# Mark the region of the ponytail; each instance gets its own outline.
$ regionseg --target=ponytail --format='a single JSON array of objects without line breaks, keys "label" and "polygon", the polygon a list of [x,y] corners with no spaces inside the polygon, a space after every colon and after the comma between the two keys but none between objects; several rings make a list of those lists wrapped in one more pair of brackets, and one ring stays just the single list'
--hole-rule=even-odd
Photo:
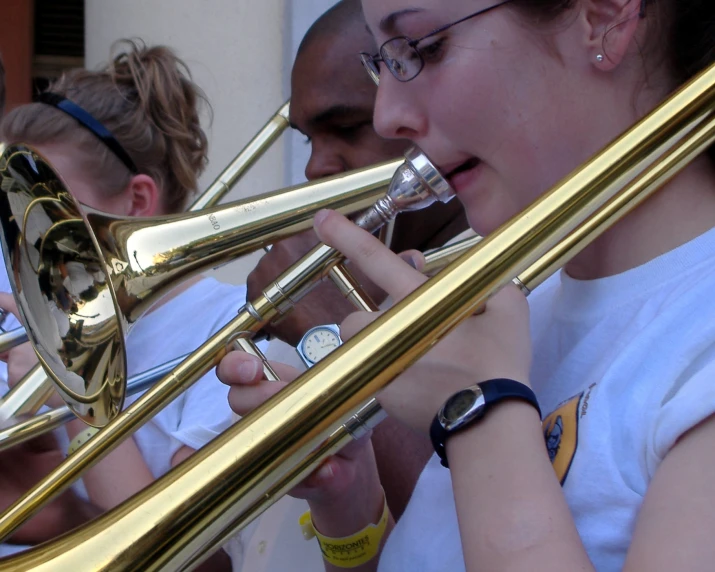
[{"label": "ponytail", "polygon": [[[83,108],[110,131],[135,163],[139,172],[151,176],[161,190],[166,213],[182,211],[187,200],[197,189],[197,180],[207,163],[207,139],[200,125],[199,108],[206,100],[204,94],[193,82],[188,68],[169,48],[162,46],[147,47],[138,40],[120,40],[112,48],[116,54],[110,63],[97,71],[75,70],[67,73],[49,87],[49,91],[66,98]],[[2,132],[7,142],[48,143],[70,143],[76,147],[81,166],[96,182],[99,192],[109,195],[120,193],[128,184],[132,174],[110,149],[97,144],[96,138],[70,117],[47,105],[33,103],[19,108],[8,114],[2,124]]]}]

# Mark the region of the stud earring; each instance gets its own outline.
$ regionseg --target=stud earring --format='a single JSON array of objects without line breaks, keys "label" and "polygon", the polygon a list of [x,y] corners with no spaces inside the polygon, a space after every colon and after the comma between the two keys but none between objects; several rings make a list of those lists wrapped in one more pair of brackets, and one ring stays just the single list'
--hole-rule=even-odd
[{"label": "stud earring", "polygon": [[599,55],[596,55],[596,61],[600,63],[601,62],[603,62],[604,58],[605,57],[601,54],[597,54]]}]

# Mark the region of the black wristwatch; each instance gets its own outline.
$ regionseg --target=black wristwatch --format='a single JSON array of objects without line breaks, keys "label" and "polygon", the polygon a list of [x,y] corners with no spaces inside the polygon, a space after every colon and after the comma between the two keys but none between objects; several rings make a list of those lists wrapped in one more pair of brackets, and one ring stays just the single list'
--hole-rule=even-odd
[{"label": "black wristwatch", "polygon": [[435,417],[430,428],[430,435],[433,446],[444,467],[449,467],[446,455],[445,443],[448,436],[468,426],[472,423],[482,418],[490,407],[499,402],[506,399],[521,399],[533,405],[541,415],[540,409],[534,392],[525,384],[509,379],[493,379],[476,384],[458,392],[449,398]]}]

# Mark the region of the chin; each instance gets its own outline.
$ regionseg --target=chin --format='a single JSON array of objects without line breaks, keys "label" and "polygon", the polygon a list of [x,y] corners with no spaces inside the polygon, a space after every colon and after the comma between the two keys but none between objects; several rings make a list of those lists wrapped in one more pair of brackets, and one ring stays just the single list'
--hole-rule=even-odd
[{"label": "chin", "polygon": [[492,232],[508,219],[503,213],[503,209],[499,208],[493,201],[485,201],[481,196],[459,196],[458,196],[464,207],[469,226],[478,234],[482,236],[486,236]]}]

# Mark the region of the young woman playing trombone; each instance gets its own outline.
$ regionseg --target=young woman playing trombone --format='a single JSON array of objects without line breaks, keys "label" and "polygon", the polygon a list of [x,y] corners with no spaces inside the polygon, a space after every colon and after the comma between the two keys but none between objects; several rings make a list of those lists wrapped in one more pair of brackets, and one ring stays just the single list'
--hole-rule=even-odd
[{"label": "young woman playing trombone", "polygon": [[[712,147],[657,193],[586,248],[527,301],[516,288],[507,288],[492,298],[483,313],[468,319],[378,397],[389,414],[432,436],[438,452],[424,470],[403,518],[394,526],[386,509],[369,442],[357,444],[328,460],[295,492],[310,501],[312,526],[320,535],[327,569],[454,571],[459,570],[710,570],[715,556],[710,538],[715,527],[715,460],[711,453],[715,432],[715,305],[709,301],[715,280],[715,158]],[[380,48],[377,54],[363,54],[363,62],[379,86],[374,121],[380,135],[410,139],[422,148],[450,179],[475,231],[487,235],[654,108],[679,85],[715,61],[715,7],[711,2],[662,0],[454,0],[362,0],[367,22]],[[320,238],[341,251],[397,301],[423,282],[418,255],[411,266],[336,213],[322,212],[314,223]],[[262,380],[258,362],[234,351],[219,366],[219,378],[231,385],[230,402],[243,415],[282,387]],[[342,336],[349,337],[375,318],[358,312],[342,323]],[[482,391],[487,396],[477,416],[467,406]],[[292,370],[275,366],[282,380],[291,380]],[[443,421],[452,416],[462,424],[457,432]]]}]

